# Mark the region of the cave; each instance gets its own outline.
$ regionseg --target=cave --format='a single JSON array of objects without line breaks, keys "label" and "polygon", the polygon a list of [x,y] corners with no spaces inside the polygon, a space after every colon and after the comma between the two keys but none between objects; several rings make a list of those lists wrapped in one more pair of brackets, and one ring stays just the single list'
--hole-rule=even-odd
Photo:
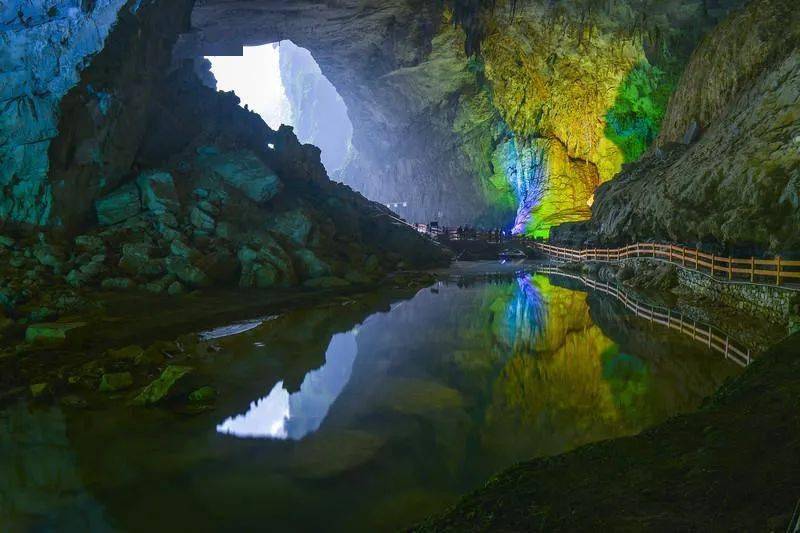
[{"label": "cave", "polygon": [[800,409],[800,9],[790,0],[10,0],[0,3],[0,526],[13,531],[155,531],[192,530],[351,531],[800,530]]}]

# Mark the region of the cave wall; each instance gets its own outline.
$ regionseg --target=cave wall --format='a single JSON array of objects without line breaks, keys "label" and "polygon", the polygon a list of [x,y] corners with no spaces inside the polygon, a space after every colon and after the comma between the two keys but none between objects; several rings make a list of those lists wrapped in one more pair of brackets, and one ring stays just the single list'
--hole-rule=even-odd
[{"label": "cave wall", "polygon": [[[354,126],[351,154],[337,178],[381,203],[408,203],[397,211],[408,220],[503,225],[536,236],[546,236],[553,225],[594,215],[605,241],[652,237],[754,242],[771,248],[788,237],[796,200],[793,145],[786,141],[793,125],[792,57],[785,54],[796,48],[796,34],[781,27],[794,16],[787,0],[757,0],[741,11],[744,0],[670,0],[654,4],[643,0],[487,2],[399,0],[294,1],[212,0],[120,3],[110,1],[86,3],[25,2],[22,14],[4,6],[3,61],[12,66],[5,73],[3,122],[0,215],[6,220],[69,226],[92,224],[93,201],[133,177],[148,160],[141,154],[147,125],[143,119],[162,77],[185,59],[241,51],[241,47],[289,39],[312,52],[323,73],[342,94]],[[695,122],[706,135],[683,155],[667,148]],[[783,117],[778,124],[750,117],[751,110]],[[115,40],[103,50],[104,36],[122,19]],[[598,187],[644,156],[644,162],[627,168],[614,185]],[[726,21],[691,55],[697,42],[722,20]],[[11,54],[22,51],[42,60],[35,63]],[[643,185],[642,173],[658,175]],[[764,210],[777,197],[779,209]],[[741,131],[753,132],[742,146]],[[708,210],[724,212],[701,220]],[[740,28],[754,28],[742,37]],[[159,16],[142,16],[153,9]]]},{"label": "cave wall", "polygon": [[[193,11],[193,32],[185,38],[181,53],[189,56],[289,39],[311,51],[326,77],[332,81],[346,102],[354,125],[353,154],[338,178],[370,197],[385,203],[409,202],[397,211],[409,220],[502,225],[543,237],[555,223],[588,218],[595,187],[616,175],[625,163],[637,160],[658,136],[668,100],[692,50],[705,33],[745,0],[671,0],[655,3],[642,0],[621,0],[612,2],[527,0],[518,2],[385,0],[380,3],[352,0],[324,4],[240,1],[200,0]],[[501,159],[532,146],[547,146],[546,165],[517,172],[519,165],[541,162],[542,158]],[[521,196],[515,181],[521,173],[533,176],[546,174],[534,195]],[[509,151],[509,143],[523,148]]]},{"label": "cave wall", "polygon": [[353,129],[344,103],[333,85],[325,78],[310,52],[295,45],[290,41],[281,41],[279,53],[280,75],[291,110],[294,131],[300,141],[320,148],[322,152],[322,161],[331,176],[343,167],[349,158]]},{"label": "cave wall", "polygon": [[[193,32],[183,37],[175,54],[180,57],[197,57],[223,51],[234,53],[243,46],[288,40],[308,50],[345,101],[354,127],[351,156],[337,178],[375,200],[385,203],[407,202],[408,208],[398,208],[399,214],[412,221],[440,220],[458,224],[486,216],[496,222],[513,217],[513,209],[504,203],[499,210],[488,201],[473,173],[471,155],[458,148],[463,144],[463,126],[481,137],[486,134],[470,124],[459,123],[460,102],[480,92],[474,73],[470,71],[464,48],[464,33],[444,21],[442,3],[413,0],[388,0],[378,3],[359,0],[346,0],[321,6],[315,2],[264,2],[242,1],[236,3],[204,0],[197,2],[192,17]],[[479,125],[492,136],[493,119]]]},{"label": "cave wall", "polygon": [[[53,186],[48,177],[50,166],[48,151],[53,138],[57,135],[61,99],[80,82],[80,74],[103,45],[127,0],[99,0],[89,3],[78,0],[14,0],[0,4],[0,193],[0,219],[37,225],[49,224],[53,210]],[[91,96],[100,112],[106,108],[108,94],[95,89]],[[135,11],[137,3],[126,8]]]},{"label": "cave wall", "polygon": [[[791,254],[800,247],[798,232],[800,225],[800,85],[800,18],[794,2],[785,0],[756,0],[721,24],[695,51],[669,106],[664,130],[659,138],[660,148],[627,169],[618,178],[598,189],[590,223],[559,228],[557,238],[570,241],[625,242],[653,238],[680,242],[701,243],[741,254],[763,252]],[[699,140],[683,137],[690,125],[697,124]]]}]

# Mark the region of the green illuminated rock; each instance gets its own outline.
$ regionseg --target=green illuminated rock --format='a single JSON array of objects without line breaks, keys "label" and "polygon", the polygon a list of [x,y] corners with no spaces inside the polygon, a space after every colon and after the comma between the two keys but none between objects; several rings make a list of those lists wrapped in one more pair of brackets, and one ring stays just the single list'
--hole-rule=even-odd
[{"label": "green illuminated rock", "polygon": [[215,402],[217,395],[217,390],[210,386],[204,386],[190,393],[188,397],[189,401],[196,403],[201,403],[205,404]]},{"label": "green illuminated rock", "polygon": [[138,405],[154,405],[181,394],[185,392],[186,378],[195,371],[190,367],[174,365],[169,365],[162,373],[160,377],[151,383],[133,400],[133,404]]},{"label": "green illuminated rock", "polygon": [[87,325],[82,322],[74,323],[44,323],[31,325],[26,329],[25,337],[26,341],[30,343],[47,344],[60,343],[64,342],[73,336],[80,330]]},{"label": "green illuminated rock", "polygon": [[32,397],[36,399],[41,398],[47,396],[51,393],[51,389],[48,383],[38,383],[30,385],[29,389]]}]

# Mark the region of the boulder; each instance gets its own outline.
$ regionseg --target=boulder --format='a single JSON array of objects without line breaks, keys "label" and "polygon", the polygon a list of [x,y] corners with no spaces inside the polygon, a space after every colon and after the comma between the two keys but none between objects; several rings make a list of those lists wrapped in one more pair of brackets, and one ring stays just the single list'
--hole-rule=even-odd
[{"label": "boulder", "polygon": [[63,261],[63,251],[58,247],[50,245],[44,242],[39,242],[33,249],[33,255],[41,265],[52,268],[56,272],[60,271]]},{"label": "boulder", "polygon": [[167,293],[172,296],[183,294],[185,291],[184,286],[178,281],[173,281],[167,289]]},{"label": "boulder", "polygon": [[133,385],[133,378],[130,372],[120,372],[116,373],[107,373],[102,375],[98,390],[101,392],[113,392],[127,389]]},{"label": "boulder", "polygon": [[142,390],[142,392],[133,400],[133,404],[138,405],[154,405],[184,393],[187,392],[186,387],[188,381],[187,376],[191,375],[194,371],[191,367],[174,365],[168,365],[159,377]]},{"label": "boulder", "polygon": [[175,276],[182,282],[192,287],[206,287],[210,286],[211,280],[205,272],[184,258],[171,256],[166,261],[167,271]]},{"label": "boulder", "polygon": [[180,257],[187,259],[191,259],[197,256],[198,252],[189,246],[182,240],[176,239],[170,243],[170,253],[175,256]]},{"label": "boulder", "polygon": [[74,243],[78,249],[92,253],[101,253],[106,249],[103,241],[100,237],[93,235],[81,235],[74,238]]},{"label": "boulder", "polygon": [[312,222],[306,212],[300,209],[296,209],[278,214],[268,222],[268,228],[277,233],[283,236],[292,243],[303,248],[307,243],[312,227]]},{"label": "boulder", "polygon": [[196,229],[206,232],[213,232],[216,223],[213,217],[196,206],[192,208],[189,216],[190,222]]},{"label": "boulder", "polygon": [[243,288],[255,288],[264,289],[274,287],[278,278],[278,273],[274,266],[270,264],[258,263],[250,263],[243,266],[239,286]]},{"label": "boulder", "polygon": [[168,290],[171,285],[177,281],[177,277],[172,274],[168,274],[156,280],[149,282],[143,287],[148,291],[155,294],[159,294],[163,293]]},{"label": "boulder", "polygon": [[164,273],[164,266],[162,260],[155,260],[150,258],[151,246],[146,243],[128,243],[123,246],[123,254],[118,265],[123,272],[136,276],[152,278],[160,275]]},{"label": "boulder", "polygon": [[137,215],[141,210],[141,202],[139,189],[134,182],[124,185],[110,194],[96,201],[95,206],[98,222],[100,225],[107,226],[119,223],[129,219]]},{"label": "boulder", "polygon": [[77,322],[73,323],[47,323],[35,324],[28,326],[25,334],[25,338],[28,343],[43,344],[54,344],[61,343],[74,336],[78,331],[87,325],[82,322]]},{"label": "boulder", "polygon": [[155,171],[141,174],[138,178],[136,182],[139,188],[142,204],[144,208],[155,214],[176,213],[180,208],[180,204],[171,173]]},{"label": "boulder", "polygon": [[232,224],[222,221],[217,223],[215,230],[215,235],[222,239],[231,239],[234,235],[235,230]]},{"label": "boulder", "polygon": [[331,269],[329,265],[323,261],[319,259],[313,251],[306,249],[302,249],[292,252],[292,256],[296,270],[300,277],[304,280],[318,278],[330,275]]},{"label": "boulder", "polygon": [[50,395],[51,389],[48,383],[37,383],[35,384],[31,384],[29,388],[32,397],[36,399],[44,397]]},{"label": "boulder", "polygon": [[211,403],[215,401],[217,396],[217,391],[213,387],[209,386],[204,386],[190,393],[188,397],[189,401],[196,403],[206,404]]},{"label": "boulder", "polygon": [[219,154],[201,154],[198,159],[198,163],[209,170],[215,177],[219,178],[232,187],[240,191],[248,198],[259,203],[268,201],[277,195],[283,187],[280,180],[276,174],[270,169],[253,153],[246,150],[235,152],[230,152]]}]

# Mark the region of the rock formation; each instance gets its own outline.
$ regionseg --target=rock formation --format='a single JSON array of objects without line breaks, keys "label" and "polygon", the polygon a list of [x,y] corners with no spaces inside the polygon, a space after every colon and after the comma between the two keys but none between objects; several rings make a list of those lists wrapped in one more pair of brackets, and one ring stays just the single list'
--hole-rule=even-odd
[{"label": "rock formation", "polygon": [[800,181],[798,148],[800,141],[800,56],[798,50],[800,19],[794,2],[782,0],[756,0],[719,25],[695,50],[668,108],[663,130],[653,151],[597,191],[591,222],[561,227],[555,235],[562,241],[623,242],[654,238],[674,241],[710,243],[722,247],[787,253],[798,248]]},{"label": "rock formation", "polygon": [[[172,62],[172,49],[180,33],[187,30],[192,2],[131,2],[114,10],[109,2],[59,10],[46,2],[26,3],[18,14],[8,11],[12,31],[4,33],[4,53],[36,49],[32,41],[45,31],[43,42],[64,57],[64,69],[77,69],[71,78],[51,65],[15,60],[8,87],[20,94],[4,102],[14,113],[2,125],[4,159],[2,248],[2,307],[14,318],[38,322],[88,303],[80,290],[140,290],[168,294],[207,287],[273,288],[303,284],[314,289],[377,281],[389,270],[447,264],[446,252],[400,221],[389,210],[328,179],[317,147],[300,144],[290,128],[273,131],[255,114],[240,108],[237,96],[216,92],[199,81],[192,62]],[[105,16],[109,22],[84,36],[72,34]],[[58,86],[63,94],[41,94],[35,84]],[[40,143],[32,138],[47,135]]]},{"label": "rock formation", "polygon": [[301,142],[319,147],[322,152],[322,161],[329,173],[333,176],[347,163],[350,153],[353,129],[344,103],[333,85],[325,78],[309,51],[295,45],[290,41],[281,41],[280,46],[280,73],[293,118],[292,125],[298,138]]}]

